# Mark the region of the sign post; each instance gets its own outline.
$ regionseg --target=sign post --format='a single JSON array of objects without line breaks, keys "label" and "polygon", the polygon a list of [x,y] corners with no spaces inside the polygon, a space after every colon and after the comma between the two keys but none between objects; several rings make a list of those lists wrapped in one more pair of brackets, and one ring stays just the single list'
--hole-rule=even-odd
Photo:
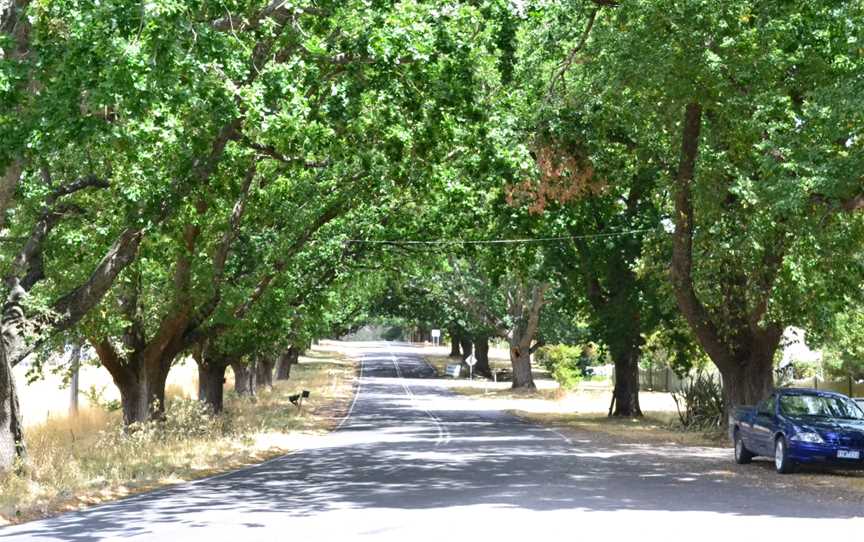
[{"label": "sign post", "polygon": [[465,360],[465,362],[469,367],[469,379],[473,380],[473,367],[476,363],[476,358],[472,352]]},{"label": "sign post", "polygon": [[431,332],[431,336],[433,344],[433,346],[439,346],[440,344],[441,329],[432,329]]}]

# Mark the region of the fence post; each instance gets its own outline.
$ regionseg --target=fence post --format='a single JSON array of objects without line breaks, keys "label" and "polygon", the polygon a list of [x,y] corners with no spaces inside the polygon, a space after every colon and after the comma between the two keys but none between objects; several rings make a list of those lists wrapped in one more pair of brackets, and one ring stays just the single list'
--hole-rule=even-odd
[{"label": "fence post", "polygon": [[851,376],[848,376],[848,389],[849,391],[848,396],[851,397],[853,396],[853,382]]},{"label": "fence post", "polygon": [[814,376],[814,389],[817,389],[818,391],[818,376]]},{"label": "fence post", "polygon": [[666,393],[671,391],[670,386],[670,376],[671,370],[667,365],[666,370],[666,384],[665,388]]}]

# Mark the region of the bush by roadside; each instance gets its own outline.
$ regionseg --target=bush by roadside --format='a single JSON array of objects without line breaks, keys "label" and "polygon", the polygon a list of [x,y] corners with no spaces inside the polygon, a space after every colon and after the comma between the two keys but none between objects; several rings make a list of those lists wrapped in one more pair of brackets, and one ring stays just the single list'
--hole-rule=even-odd
[{"label": "bush by roadside", "polygon": [[552,377],[556,380],[563,389],[570,390],[576,388],[583,378],[587,365],[583,357],[583,349],[579,347],[559,344],[544,346],[538,349],[535,355],[535,360],[547,369]]}]

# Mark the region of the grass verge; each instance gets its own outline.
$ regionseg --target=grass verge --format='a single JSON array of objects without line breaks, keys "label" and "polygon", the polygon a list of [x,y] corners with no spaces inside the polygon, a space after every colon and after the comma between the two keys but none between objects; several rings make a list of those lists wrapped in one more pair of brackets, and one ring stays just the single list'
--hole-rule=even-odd
[{"label": "grass verge", "polygon": [[[559,387],[530,390],[513,390],[509,388],[490,389],[476,385],[453,385],[450,390],[473,399],[489,402],[490,408],[504,410],[521,418],[557,428],[579,432],[600,432],[627,442],[650,443],[670,443],[693,446],[728,447],[728,438],[723,431],[698,431],[684,430],[678,422],[677,415],[669,395],[650,392],[640,394],[646,416],[639,418],[613,418],[605,415],[611,395],[611,389],[597,388],[595,383],[589,381],[580,384],[580,390],[566,391]],[[452,358],[440,356],[426,356],[427,361],[438,371],[439,375],[444,375],[446,365],[454,362]],[[501,368],[509,367],[509,362],[496,360]]]},{"label": "grass verge", "polygon": [[664,416],[647,416],[640,418],[629,418],[611,417],[594,413],[569,413],[571,414],[531,412],[516,409],[509,412],[519,417],[538,423],[576,432],[599,432],[609,435],[622,442],[641,443],[672,444],[688,446],[713,447],[728,447],[728,438],[724,431],[695,431],[685,430]]},{"label": "grass verge", "polygon": [[[225,413],[211,417],[197,400],[175,395],[168,400],[168,421],[127,434],[123,432],[120,413],[86,408],[75,418],[58,418],[30,427],[26,434],[29,454],[25,472],[8,474],[0,478],[0,523],[17,523],[45,517],[169,485],[236,469],[282,455],[298,448],[303,438],[333,430],[346,412],[352,398],[357,366],[354,362],[337,353],[312,351],[293,367],[290,380],[277,382],[272,390],[259,390],[256,398],[238,397],[232,392],[226,392]],[[288,396],[302,389],[311,390],[311,397],[305,401],[302,412],[288,401]]]}]

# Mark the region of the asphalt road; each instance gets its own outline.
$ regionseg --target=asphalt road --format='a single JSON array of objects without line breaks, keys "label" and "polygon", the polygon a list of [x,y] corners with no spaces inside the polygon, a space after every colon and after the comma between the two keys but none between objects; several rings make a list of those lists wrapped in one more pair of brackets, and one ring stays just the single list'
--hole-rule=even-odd
[{"label": "asphalt road", "polygon": [[352,410],[338,431],[321,438],[317,445],[255,467],[28,524],[0,529],[0,540],[203,540],[208,542],[389,540],[544,540],[572,540],[590,535],[615,540],[628,536],[642,540],[747,539],[763,533],[778,539],[844,536],[864,532],[863,506],[834,499],[823,500],[788,487],[767,486],[735,473],[728,450],[620,444],[588,433],[564,435],[503,413],[477,410],[470,399],[454,396],[432,378],[434,372],[410,346],[366,342],[358,347],[363,359],[362,376]]}]

